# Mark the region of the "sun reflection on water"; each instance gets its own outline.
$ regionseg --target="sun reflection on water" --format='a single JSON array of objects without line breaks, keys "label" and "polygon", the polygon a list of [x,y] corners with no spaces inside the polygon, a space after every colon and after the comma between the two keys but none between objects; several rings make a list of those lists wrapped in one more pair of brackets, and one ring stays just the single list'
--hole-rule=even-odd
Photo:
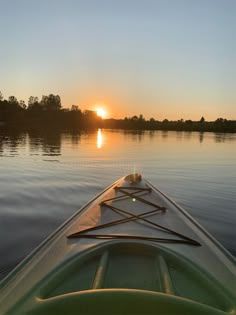
[{"label": "sun reflection on water", "polygon": [[97,134],[97,147],[98,149],[102,148],[103,142],[103,137],[101,129],[98,129]]}]

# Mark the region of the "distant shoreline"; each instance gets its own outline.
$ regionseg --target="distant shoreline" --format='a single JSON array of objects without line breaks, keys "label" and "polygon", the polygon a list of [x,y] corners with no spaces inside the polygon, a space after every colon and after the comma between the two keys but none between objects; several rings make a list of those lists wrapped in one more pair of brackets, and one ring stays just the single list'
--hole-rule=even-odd
[{"label": "distant shoreline", "polygon": [[36,97],[30,96],[27,106],[24,101],[18,101],[15,96],[10,96],[6,101],[0,91],[0,128],[9,128],[25,130],[30,130],[34,129],[39,130],[78,130],[102,128],[109,129],[142,130],[184,131],[213,132],[232,133],[236,133],[236,120],[230,120],[223,118],[218,118],[214,121],[207,122],[204,117],[197,121],[180,119],[176,121],[172,121],[167,119],[160,121],[153,118],[146,120],[142,114],[138,116],[126,117],[123,119],[102,119],[95,111],[87,110],[81,111],[78,105],[72,105],[70,110],[63,108],[61,103],[60,96],[51,94],[47,96],[43,95],[41,100]]},{"label": "distant shoreline", "polygon": [[202,121],[181,120],[175,121],[163,120],[165,121],[149,120],[150,121],[142,120],[135,120],[131,119],[118,120],[114,119],[108,119],[103,121],[103,128],[116,129],[123,129],[128,130],[126,129],[139,130],[151,130],[174,131],[186,131],[191,132],[195,131],[200,132],[213,132],[232,133],[236,133],[236,121],[232,120],[227,120],[222,118],[216,119],[218,120],[212,122]]},{"label": "distant shoreline", "polygon": [[166,121],[162,122],[158,121],[135,121],[124,119],[116,119],[92,120],[88,121],[84,120],[56,119],[51,116],[46,119],[40,119],[40,118],[29,120],[13,120],[6,122],[0,120],[0,131],[12,131],[14,130],[19,132],[38,131],[45,131],[49,132],[54,131],[63,132],[91,130],[95,130],[99,128],[105,129],[143,131],[153,131],[158,130],[162,131],[197,132],[229,133],[236,133],[236,121],[232,121],[219,119],[213,122],[205,122],[173,121]]}]

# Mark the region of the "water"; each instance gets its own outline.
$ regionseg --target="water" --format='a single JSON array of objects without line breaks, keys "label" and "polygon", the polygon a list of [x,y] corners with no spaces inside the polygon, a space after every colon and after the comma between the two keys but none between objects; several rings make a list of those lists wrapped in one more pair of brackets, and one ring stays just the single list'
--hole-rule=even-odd
[{"label": "water", "polygon": [[61,133],[57,132],[25,133],[16,132],[8,133],[0,130],[0,278],[2,278],[36,246],[87,201],[117,179],[134,171],[140,172],[157,187],[171,197],[184,208],[206,228],[221,243],[233,254],[236,255],[236,236],[235,225],[236,221],[235,162],[236,134],[224,134],[185,132],[166,132],[158,131],[132,132],[117,130],[100,130],[89,133]]}]

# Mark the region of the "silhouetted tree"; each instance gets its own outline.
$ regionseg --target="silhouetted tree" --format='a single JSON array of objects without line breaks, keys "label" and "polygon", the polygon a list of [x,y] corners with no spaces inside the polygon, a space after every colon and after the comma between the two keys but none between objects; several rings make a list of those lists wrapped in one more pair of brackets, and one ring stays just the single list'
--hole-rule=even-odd
[{"label": "silhouetted tree", "polygon": [[51,111],[59,111],[61,108],[61,103],[60,96],[58,95],[49,94],[48,96],[44,96],[43,94],[42,98],[41,102],[40,102],[44,109],[44,110]]},{"label": "silhouetted tree", "polygon": [[42,108],[38,100],[38,97],[30,96],[28,102],[28,110],[34,110]]},{"label": "silhouetted tree", "polygon": [[71,107],[71,111],[79,111],[79,109],[78,105],[72,105]]},{"label": "silhouetted tree", "polygon": [[0,101],[3,101],[3,95],[1,91],[0,92]]},{"label": "silhouetted tree", "polygon": [[140,122],[144,122],[145,120],[145,119],[142,114],[140,114],[138,119]]},{"label": "silhouetted tree", "polygon": [[8,101],[9,104],[12,105],[18,106],[19,104],[17,98],[14,96],[9,96]]},{"label": "silhouetted tree", "polygon": [[91,118],[95,118],[97,115],[95,111],[89,110],[85,110],[83,113],[85,117]]},{"label": "silhouetted tree", "polygon": [[87,128],[88,127],[93,127],[91,128],[97,127],[101,127],[102,123],[102,118],[98,116],[96,112],[94,111],[89,110],[85,110],[83,113],[83,126]]},{"label": "silhouetted tree", "polygon": [[19,102],[19,106],[23,109],[26,109],[26,105],[24,100],[20,100]]},{"label": "silhouetted tree", "polygon": [[202,123],[206,122],[205,121],[205,118],[203,117],[202,116],[199,122]]},{"label": "silhouetted tree", "polygon": [[215,123],[222,123],[227,122],[227,120],[222,118],[217,118],[215,121]]},{"label": "silhouetted tree", "polygon": [[7,112],[15,113],[23,109],[20,106],[20,105],[16,97],[14,96],[9,96],[7,104],[8,104],[7,108]]}]

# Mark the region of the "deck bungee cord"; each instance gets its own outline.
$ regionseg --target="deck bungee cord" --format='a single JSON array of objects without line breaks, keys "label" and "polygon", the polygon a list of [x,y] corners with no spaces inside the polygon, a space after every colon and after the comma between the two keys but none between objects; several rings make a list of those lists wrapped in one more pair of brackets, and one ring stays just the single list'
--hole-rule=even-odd
[{"label": "deck bungee cord", "polygon": [[[192,245],[197,246],[201,246],[200,243],[184,235],[173,230],[144,218],[150,215],[152,215],[160,211],[167,211],[166,207],[161,206],[147,200],[142,197],[145,194],[151,193],[152,189],[151,188],[133,187],[118,187],[117,185],[114,189],[122,194],[121,196],[117,196],[104,200],[100,203],[100,207],[104,207],[108,208],[117,213],[123,215],[129,215],[126,218],[117,220],[102,224],[86,229],[73,233],[67,236],[67,238],[85,238],[108,239],[132,239],[147,240],[156,242],[173,243],[180,243]],[[152,228],[159,229],[170,234],[180,237],[182,239],[165,238],[155,237],[151,237],[139,235],[110,234],[86,234],[86,233],[97,230],[132,221],[136,221],[141,220],[144,222],[149,224]],[[145,212],[138,215],[135,215],[128,211],[114,206],[107,202],[118,202],[128,198],[132,198],[155,208],[154,210]],[[133,191],[132,194],[129,190]],[[142,196],[139,194],[142,193]]]}]

